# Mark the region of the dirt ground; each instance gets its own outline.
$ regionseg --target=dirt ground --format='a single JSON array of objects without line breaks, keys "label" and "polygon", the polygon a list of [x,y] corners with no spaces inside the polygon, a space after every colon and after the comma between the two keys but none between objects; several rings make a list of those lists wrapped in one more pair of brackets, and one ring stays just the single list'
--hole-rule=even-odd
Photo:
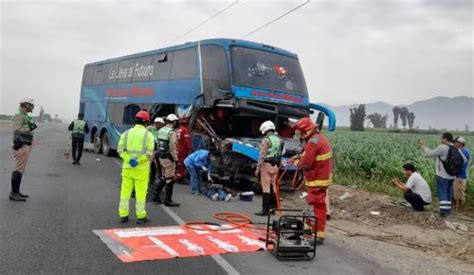
[{"label": "dirt ground", "polygon": [[[418,251],[418,256],[423,257],[427,255],[465,264],[461,270],[455,268],[454,272],[459,271],[474,272],[474,232],[474,219],[460,215],[454,215],[445,220],[438,217],[437,211],[432,206],[428,206],[425,212],[417,212],[404,202],[402,197],[398,200],[388,196],[371,193],[338,185],[332,185],[329,190],[332,211],[331,219],[328,223],[328,232],[352,239],[363,238]],[[302,191],[291,193],[285,193],[281,195],[283,199],[282,203],[286,207],[302,209],[306,207],[305,199],[300,198]],[[417,253],[411,253],[417,257]],[[450,223],[451,229],[446,222]]]}]

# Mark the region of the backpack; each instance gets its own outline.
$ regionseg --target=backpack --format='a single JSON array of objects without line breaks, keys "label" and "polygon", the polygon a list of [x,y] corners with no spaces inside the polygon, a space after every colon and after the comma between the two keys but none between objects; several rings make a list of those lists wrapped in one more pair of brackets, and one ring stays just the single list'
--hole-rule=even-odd
[{"label": "backpack", "polygon": [[444,161],[440,160],[442,163],[447,173],[452,176],[457,176],[461,171],[464,165],[464,160],[462,156],[460,151],[453,145],[448,145],[449,149],[446,160]]}]

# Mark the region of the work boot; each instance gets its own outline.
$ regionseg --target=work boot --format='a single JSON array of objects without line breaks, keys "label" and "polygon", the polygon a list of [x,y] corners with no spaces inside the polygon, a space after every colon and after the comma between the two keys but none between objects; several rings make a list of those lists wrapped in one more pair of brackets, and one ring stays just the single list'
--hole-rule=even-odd
[{"label": "work boot", "polygon": [[120,223],[127,223],[129,219],[127,215],[126,217],[120,217]]},{"label": "work boot", "polygon": [[9,196],[9,199],[13,201],[26,201],[26,199],[21,197],[20,197],[18,193],[15,193],[11,192]]},{"label": "work boot", "polygon": [[180,205],[180,204],[173,201],[172,198],[174,185],[172,181],[171,183],[166,184],[165,188],[166,198],[165,202],[165,206],[172,207],[179,207]]},{"label": "work boot", "polygon": [[268,193],[262,193],[262,208],[260,212],[254,213],[256,215],[260,216],[264,216],[268,215],[269,209],[269,204],[271,199],[270,195],[272,194]]},{"label": "work boot", "polygon": [[143,217],[145,218],[141,218],[137,219],[136,223],[139,224],[144,224],[149,222],[150,220],[149,221],[148,217]]},{"label": "work boot", "polygon": [[29,195],[23,194],[20,192],[18,192],[18,195],[23,198],[29,198]]},{"label": "work boot", "polygon": [[163,201],[161,199],[161,194],[165,186],[165,184],[164,180],[160,180],[156,186],[154,192],[153,201],[157,204],[163,204]]}]

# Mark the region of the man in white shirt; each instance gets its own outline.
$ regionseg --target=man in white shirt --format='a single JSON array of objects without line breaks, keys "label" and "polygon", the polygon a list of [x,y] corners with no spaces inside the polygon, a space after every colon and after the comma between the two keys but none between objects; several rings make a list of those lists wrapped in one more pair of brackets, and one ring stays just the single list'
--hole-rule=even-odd
[{"label": "man in white shirt", "polygon": [[416,211],[424,211],[424,205],[430,204],[432,200],[430,188],[426,181],[420,174],[416,172],[416,169],[414,165],[410,163],[408,163],[403,166],[403,171],[404,175],[408,178],[406,185],[397,178],[391,180],[391,182],[404,192],[404,197],[412,206]]}]

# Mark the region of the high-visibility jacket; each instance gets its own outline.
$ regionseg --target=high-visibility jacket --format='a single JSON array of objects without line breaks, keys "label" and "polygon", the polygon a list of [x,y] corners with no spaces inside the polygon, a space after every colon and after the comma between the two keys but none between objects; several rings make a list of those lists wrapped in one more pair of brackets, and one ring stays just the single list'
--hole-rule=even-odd
[{"label": "high-visibility jacket", "polygon": [[[120,138],[118,146],[118,152],[123,161],[122,167],[124,170],[129,169],[144,171],[148,171],[150,168],[150,158],[153,152],[154,146],[154,140],[152,135],[144,126],[137,124],[132,128],[123,133]],[[129,161],[133,158],[138,161],[138,165],[135,167],[131,167]]]},{"label": "high-visibility jacket", "polygon": [[266,159],[281,157],[281,144],[282,143],[280,137],[276,134],[271,134],[266,137],[270,142],[270,145],[267,152]]},{"label": "high-visibility jacket", "polygon": [[[17,114],[16,114],[12,117],[12,121],[16,119],[17,116],[22,116],[23,118],[23,123],[22,128],[29,130],[30,130],[35,122],[31,116],[20,108]],[[34,133],[30,132],[27,134],[18,134],[14,133],[13,139],[15,140],[17,138],[24,142],[31,144],[33,141],[33,134]]]},{"label": "high-visibility jacket", "polygon": [[319,133],[312,136],[305,146],[303,154],[298,167],[303,167],[304,173],[305,185],[308,187],[323,187],[328,186],[332,183],[333,157],[331,147],[326,137],[323,134]]},{"label": "high-visibility jacket", "polygon": [[75,121],[74,119],[73,134],[75,134],[84,135],[85,131],[85,127],[86,123],[84,120],[76,119]]}]

